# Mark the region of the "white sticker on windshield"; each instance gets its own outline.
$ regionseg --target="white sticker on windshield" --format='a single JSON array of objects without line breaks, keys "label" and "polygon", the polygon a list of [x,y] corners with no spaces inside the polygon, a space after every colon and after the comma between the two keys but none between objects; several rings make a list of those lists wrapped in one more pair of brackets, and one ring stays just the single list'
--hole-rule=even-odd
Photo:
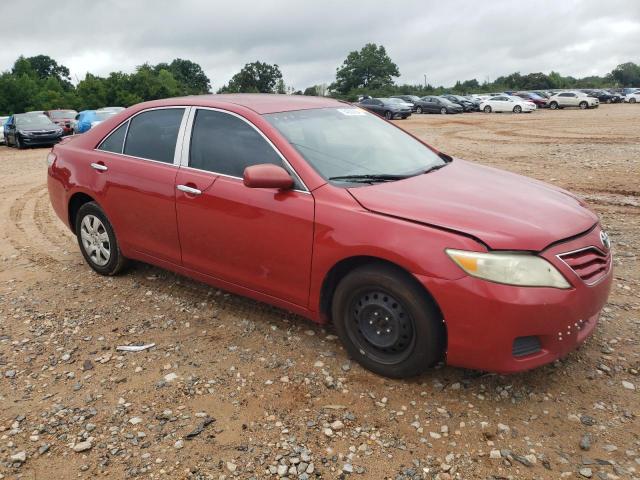
[{"label": "white sticker on windshield", "polygon": [[366,115],[364,111],[360,109],[356,108],[351,108],[347,109],[337,109],[338,111],[344,115],[349,116],[364,116]]}]

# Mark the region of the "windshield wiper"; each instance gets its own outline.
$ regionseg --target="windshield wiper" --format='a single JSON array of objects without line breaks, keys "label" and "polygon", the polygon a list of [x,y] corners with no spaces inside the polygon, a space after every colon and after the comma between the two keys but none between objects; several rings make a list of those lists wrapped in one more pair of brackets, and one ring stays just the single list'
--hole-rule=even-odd
[{"label": "windshield wiper", "polygon": [[408,178],[412,175],[379,174],[351,174],[353,175],[348,175],[329,177],[328,180],[342,180],[350,182],[356,182],[369,183],[381,181],[394,181]]},{"label": "windshield wiper", "polygon": [[438,170],[448,165],[451,162],[447,162],[439,165],[436,165],[430,168],[423,172],[424,174],[429,173],[433,171]]}]

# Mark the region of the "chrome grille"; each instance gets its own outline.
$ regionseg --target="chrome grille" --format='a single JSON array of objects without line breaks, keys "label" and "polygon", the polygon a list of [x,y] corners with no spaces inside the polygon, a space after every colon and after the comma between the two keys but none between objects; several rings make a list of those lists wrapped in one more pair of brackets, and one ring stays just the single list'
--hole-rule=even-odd
[{"label": "chrome grille", "polygon": [[595,247],[588,247],[583,249],[558,255],[558,257],[574,271],[578,277],[588,284],[593,284],[597,282],[606,274],[609,269],[611,259],[611,255],[603,252]]}]

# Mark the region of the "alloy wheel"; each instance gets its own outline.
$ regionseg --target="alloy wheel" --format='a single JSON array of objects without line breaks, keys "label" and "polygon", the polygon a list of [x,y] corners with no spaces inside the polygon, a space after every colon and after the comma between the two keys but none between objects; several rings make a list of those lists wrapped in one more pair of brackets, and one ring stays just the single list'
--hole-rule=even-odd
[{"label": "alloy wheel", "polygon": [[96,216],[88,214],[84,217],[81,223],[81,237],[84,250],[93,263],[99,266],[103,266],[107,264],[111,256],[111,245],[107,231],[101,220]]}]

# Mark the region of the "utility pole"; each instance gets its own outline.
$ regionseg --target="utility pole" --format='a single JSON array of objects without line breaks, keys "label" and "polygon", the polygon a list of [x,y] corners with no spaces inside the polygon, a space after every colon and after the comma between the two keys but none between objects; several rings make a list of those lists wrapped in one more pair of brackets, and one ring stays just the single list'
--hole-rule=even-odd
[{"label": "utility pole", "polygon": [[424,77],[424,84],[426,90],[427,84],[427,76],[425,72]]}]

